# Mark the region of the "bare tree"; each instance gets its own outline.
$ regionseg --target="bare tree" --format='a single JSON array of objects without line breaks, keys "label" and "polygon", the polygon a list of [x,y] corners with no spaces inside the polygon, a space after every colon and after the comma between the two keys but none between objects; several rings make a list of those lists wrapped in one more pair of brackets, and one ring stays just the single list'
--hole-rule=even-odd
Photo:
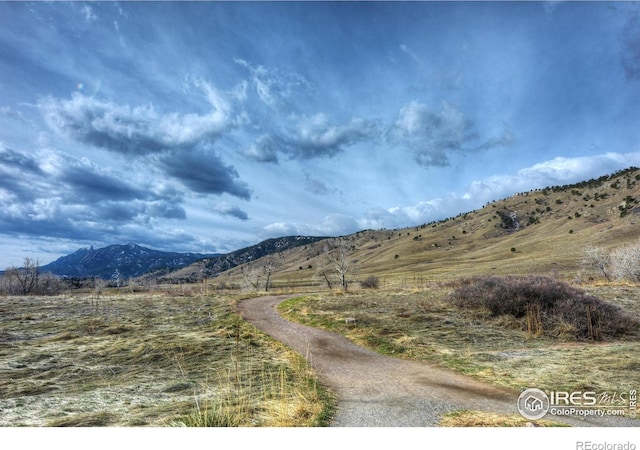
[{"label": "bare tree", "polygon": [[17,283],[14,278],[16,278],[12,274],[13,268],[7,268],[4,273],[0,281],[0,293],[7,295],[15,295],[19,293]]},{"label": "bare tree", "polygon": [[124,278],[118,268],[116,268],[114,274],[113,272],[112,278],[114,281],[117,288],[119,288],[125,285]]},{"label": "bare tree", "polygon": [[245,291],[258,291],[261,284],[261,280],[263,275],[263,272],[257,268],[247,264],[241,267],[242,279],[242,289]]},{"label": "bare tree", "polygon": [[271,278],[273,274],[281,265],[281,261],[278,260],[278,256],[283,257],[279,254],[273,254],[268,256],[267,256],[263,266],[263,273],[266,279],[265,282],[265,292],[268,292],[271,286]]},{"label": "bare tree", "polygon": [[5,276],[16,281],[19,287],[20,294],[25,295],[35,292],[38,288],[40,273],[39,264],[39,260],[34,260],[27,257],[24,261],[23,267],[19,268],[13,266],[5,272]]},{"label": "bare tree", "polygon": [[584,252],[584,262],[593,267],[597,268],[609,282],[613,279],[620,280],[628,280],[634,282],[640,282],[640,240],[634,244],[623,246],[611,251],[607,251],[599,247],[588,247]]},{"label": "bare tree", "polygon": [[96,307],[99,303],[101,294],[102,294],[104,290],[108,285],[107,281],[101,278],[97,277],[95,278],[94,279],[94,293],[95,295],[93,299],[92,297],[92,307],[94,303],[94,298]]},{"label": "bare tree", "polygon": [[355,266],[354,262],[351,258],[351,248],[348,241],[344,238],[339,238],[328,241],[324,248],[321,263],[318,270],[318,277],[332,290],[334,286],[340,286],[343,291],[348,290],[349,283],[355,271]]},{"label": "bare tree", "polygon": [[34,293],[41,295],[56,295],[60,293],[62,289],[62,284],[61,280],[50,272],[46,272],[40,274],[38,281],[38,285]]},{"label": "bare tree", "polygon": [[263,289],[267,293],[271,287],[272,276],[282,264],[278,257],[283,255],[277,254],[273,254],[262,258],[250,264],[243,266],[241,270],[243,279],[243,289],[246,290],[258,291]]},{"label": "bare tree", "polygon": [[594,267],[605,277],[607,281],[611,281],[611,277],[609,273],[610,255],[607,251],[600,247],[591,246],[584,249],[583,262],[590,267]]},{"label": "bare tree", "polygon": [[640,282],[640,240],[637,243],[625,246],[612,251],[610,257],[611,271],[613,276],[617,279],[625,279],[634,282]]}]

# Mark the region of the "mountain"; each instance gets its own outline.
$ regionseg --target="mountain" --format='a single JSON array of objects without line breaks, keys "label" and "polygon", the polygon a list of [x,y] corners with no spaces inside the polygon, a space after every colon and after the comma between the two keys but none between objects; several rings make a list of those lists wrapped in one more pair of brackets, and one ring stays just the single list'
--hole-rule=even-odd
[{"label": "mountain", "polygon": [[324,237],[298,236],[288,236],[284,237],[268,239],[255,245],[237,250],[224,255],[220,255],[215,257],[202,259],[186,267],[164,276],[157,277],[156,274],[151,274],[160,282],[191,281],[197,281],[215,276],[220,273],[273,254],[281,254],[286,251],[296,248],[305,247],[328,238]]},{"label": "mountain", "polygon": [[204,258],[216,256],[203,254],[166,252],[150,249],[130,243],[125,245],[113,245],[97,249],[93,247],[80,249],[70,255],[64,256],[51,263],[41,267],[42,272],[50,272],[58,276],[75,277],[97,277],[105,279],[125,279],[139,276],[152,271],[162,271],[166,272],[176,270]]}]

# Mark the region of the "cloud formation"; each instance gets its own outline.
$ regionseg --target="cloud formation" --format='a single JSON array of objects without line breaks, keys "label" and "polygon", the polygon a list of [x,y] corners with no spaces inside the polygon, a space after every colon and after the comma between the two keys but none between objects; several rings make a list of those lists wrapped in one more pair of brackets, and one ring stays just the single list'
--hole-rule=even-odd
[{"label": "cloud formation", "polygon": [[312,193],[312,194],[325,196],[330,195],[336,195],[341,196],[342,192],[337,188],[333,187],[329,187],[326,182],[313,176],[308,172],[304,172],[305,180],[305,187],[307,191]]},{"label": "cloud formation", "polygon": [[[193,84],[202,91],[212,109],[209,114],[184,113],[159,114],[151,104],[135,107],[98,99],[73,92],[70,101],[48,97],[37,104],[50,128],[76,141],[127,156],[141,158],[153,155],[161,155],[147,160],[156,163],[168,175],[178,180],[185,186],[198,193],[219,195],[225,193],[246,199],[251,198],[247,184],[238,180],[238,173],[234,167],[223,162],[220,156],[202,148],[235,126],[231,114],[231,106],[213,86],[203,80],[196,80]],[[103,176],[86,177],[84,173],[75,168],[75,172],[69,170],[63,181],[85,183],[89,193],[100,189],[101,185],[110,185],[112,180],[105,180]],[[116,186],[112,186],[116,197],[126,192]]]},{"label": "cloud formation", "polygon": [[[292,96],[297,92],[312,89],[312,84],[302,76],[296,73],[288,71],[284,71],[262,65],[255,65],[244,59],[236,58],[235,63],[247,69],[249,73],[249,83],[255,93],[262,103],[274,110],[279,110],[290,105]],[[245,93],[242,97],[246,97],[246,90]],[[241,85],[246,88],[246,84]]]},{"label": "cloud formation", "polygon": [[451,154],[467,154],[481,151],[496,147],[511,145],[514,141],[512,133],[507,131],[500,136],[481,141],[479,135],[473,122],[459,109],[447,101],[443,101],[439,111],[434,111],[425,104],[417,101],[411,101],[400,109],[396,119],[386,132],[386,138],[390,144],[397,145],[408,148],[413,152],[416,161],[421,165],[426,167],[435,166],[443,167],[449,165]]},{"label": "cloud formation", "polygon": [[245,221],[249,220],[248,214],[236,205],[233,205],[226,202],[223,202],[218,204],[214,207],[214,211],[222,215],[227,216],[233,217],[240,220]]},{"label": "cloud formation", "polygon": [[56,181],[66,186],[65,200],[69,202],[78,202],[89,203],[107,200],[116,201],[125,201],[149,198],[149,193],[131,184],[114,174],[101,169],[85,161],[80,161],[68,158],[57,161],[56,173],[54,174]]},{"label": "cloud formation", "polygon": [[78,159],[65,153],[53,150],[43,150],[34,155],[19,151],[0,144],[0,228],[6,233],[37,236],[41,235],[101,240],[110,235],[119,235],[126,229],[143,228],[148,230],[152,220],[161,219],[186,220],[186,212],[180,204],[180,197],[170,190],[154,189],[126,177],[128,172],[121,174],[99,167],[85,159]]},{"label": "cloud formation", "polygon": [[244,152],[245,156],[252,160],[259,162],[278,164],[279,162],[278,154],[285,145],[275,136],[269,135],[262,135],[255,140]]},{"label": "cloud formation", "polygon": [[461,212],[471,211],[480,208],[488,202],[513,195],[517,193],[557,185],[564,185],[591,179],[633,165],[640,167],[640,153],[608,153],[589,157],[570,158],[558,157],[521,169],[514,174],[498,174],[475,180],[458,192],[449,192],[442,196],[423,200],[413,204],[397,206],[388,208],[374,207],[359,215],[341,214],[326,215],[318,224],[293,222],[276,222],[265,227],[263,231],[267,237],[289,234],[342,235],[365,229],[392,229],[419,225],[455,216]]},{"label": "cloud formation", "polygon": [[331,236],[337,236],[350,234],[360,230],[360,225],[356,219],[350,215],[339,213],[333,213],[324,217],[322,221],[316,224],[295,222],[291,223],[281,222],[272,223],[264,227],[262,233],[264,237],[275,237],[287,235]]},{"label": "cloud formation", "polygon": [[358,118],[352,118],[349,122],[339,125],[333,124],[325,114],[319,113],[312,116],[295,116],[289,119],[287,124],[277,133],[260,136],[245,152],[245,155],[257,161],[275,163],[279,162],[278,154],[282,154],[291,159],[306,160],[325,157],[330,158],[342,153],[349,147],[372,138],[377,134],[377,126],[374,121]]},{"label": "cloud formation", "polygon": [[14,177],[18,177],[20,173],[26,172],[33,174],[41,174],[42,171],[38,163],[34,157],[13,150],[0,142],[0,170],[3,170],[4,174],[3,178]]},{"label": "cloud formation", "polygon": [[249,201],[251,195],[247,184],[239,180],[239,175],[233,166],[225,164],[217,154],[207,149],[195,149],[191,151],[170,153],[160,159],[160,166],[165,173],[178,180],[192,191],[204,194],[221,194],[226,193]]},{"label": "cloud formation", "polygon": [[291,158],[306,159],[321,157],[331,157],[341,152],[346,148],[373,136],[376,131],[375,123],[359,118],[353,118],[347,123],[343,125],[333,125],[325,114],[320,113],[310,117],[304,116],[296,118],[295,122],[287,131],[284,138],[286,144],[285,151]]},{"label": "cloud formation", "polygon": [[48,97],[38,102],[38,107],[51,128],[77,141],[107,150],[129,155],[144,155],[178,148],[191,147],[202,141],[211,141],[233,126],[228,103],[222,98],[212,86],[203,83],[202,87],[212,108],[211,112],[205,115],[172,113],[168,114],[159,114],[151,104],[133,107],[99,99],[74,92],[69,101]]}]

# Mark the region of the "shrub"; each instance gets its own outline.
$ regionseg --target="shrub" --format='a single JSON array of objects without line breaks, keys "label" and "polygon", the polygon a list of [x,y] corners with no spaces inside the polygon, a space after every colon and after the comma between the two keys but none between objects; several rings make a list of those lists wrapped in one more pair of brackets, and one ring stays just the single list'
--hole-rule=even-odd
[{"label": "shrub", "polygon": [[636,333],[640,322],[618,307],[591,295],[564,282],[545,276],[478,276],[461,280],[456,289],[449,295],[449,299],[456,307],[487,310],[493,317],[510,315],[525,322],[523,326],[530,334],[537,335],[566,336],[570,329],[575,339],[600,340],[608,336],[615,337]]},{"label": "shrub", "polygon": [[361,286],[364,288],[375,289],[379,288],[379,278],[375,276],[369,276],[361,282]]}]

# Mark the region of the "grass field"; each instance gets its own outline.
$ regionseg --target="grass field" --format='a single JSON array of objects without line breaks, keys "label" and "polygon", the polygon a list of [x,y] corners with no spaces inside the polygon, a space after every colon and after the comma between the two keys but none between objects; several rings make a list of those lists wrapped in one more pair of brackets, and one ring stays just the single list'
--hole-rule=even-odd
[{"label": "grass field", "polygon": [[258,332],[235,314],[235,298],[231,296],[205,295],[201,293],[113,293],[98,298],[93,294],[71,295],[52,297],[6,297],[0,299],[0,426],[300,426],[323,425],[330,413],[334,401],[315,381],[313,374],[302,358]]},{"label": "grass field", "polygon": [[[282,314],[293,320],[342,333],[358,343],[379,352],[397,357],[424,360],[494,384],[518,390],[535,387],[545,390],[585,390],[623,392],[639,387],[640,336],[636,333],[621,339],[594,342],[577,340],[569,336],[532,336],[527,332],[526,319],[505,316],[491,317],[485,311],[461,310],[446,300],[451,288],[441,284],[433,284],[429,289],[408,291],[371,290],[348,293],[313,295],[296,298],[280,305]],[[611,303],[619,305],[634,316],[640,319],[640,293],[635,286],[616,285],[596,286],[583,286],[587,292]],[[356,324],[344,322],[347,317],[356,319]]]},{"label": "grass field", "polygon": [[[240,296],[216,295],[181,290],[173,293],[149,293],[111,292],[98,297],[92,293],[51,297],[0,297],[0,426],[319,426],[328,424],[336,400],[316,382],[313,373],[301,357],[257,331],[235,315],[235,303]],[[486,312],[460,309],[446,299],[451,290],[450,284],[433,284],[421,290],[361,290],[348,293],[332,292],[298,297],[281,305],[282,314],[294,320],[336,331],[373,350],[398,357],[424,360],[489,382],[518,390],[533,387],[548,390],[594,390],[600,392],[621,392],[638,388],[640,341],[638,334],[595,342],[579,341],[569,336],[531,336],[526,330],[525,318],[489,317]],[[589,293],[618,306],[640,319],[640,293],[635,286],[609,284],[581,286]],[[488,417],[472,411],[461,411],[443,418],[442,426],[522,426],[518,417]],[[346,324],[346,317],[356,318],[355,324]]]}]

